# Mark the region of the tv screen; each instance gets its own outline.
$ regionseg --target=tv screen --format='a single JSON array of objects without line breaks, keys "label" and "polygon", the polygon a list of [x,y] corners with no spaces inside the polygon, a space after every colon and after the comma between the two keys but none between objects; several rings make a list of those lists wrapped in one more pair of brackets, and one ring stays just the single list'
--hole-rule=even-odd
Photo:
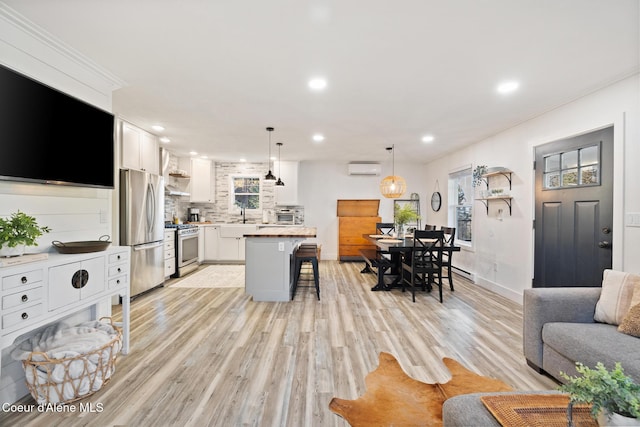
[{"label": "tv screen", "polygon": [[114,188],[114,116],[110,113],[83,102],[0,65],[0,179],[104,188]]}]

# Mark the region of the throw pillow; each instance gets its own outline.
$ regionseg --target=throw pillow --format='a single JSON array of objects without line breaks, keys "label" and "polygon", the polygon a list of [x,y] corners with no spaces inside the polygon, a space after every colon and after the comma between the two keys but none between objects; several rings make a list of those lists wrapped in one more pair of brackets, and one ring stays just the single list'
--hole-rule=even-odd
[{"label": "throw pillow", "polygon": [[611,270],[604,270],[603,276],[602,289],[600,297],[596,305],[594,320],[597,322],[619,325],[630,308],[635,285],[640,283],[640,276],[634,274]]},{"label": "throw pillow", "polygon": [[633,305],[620,324],[618,330],[623,333],[636,337],[640,337],[640,304]]}]

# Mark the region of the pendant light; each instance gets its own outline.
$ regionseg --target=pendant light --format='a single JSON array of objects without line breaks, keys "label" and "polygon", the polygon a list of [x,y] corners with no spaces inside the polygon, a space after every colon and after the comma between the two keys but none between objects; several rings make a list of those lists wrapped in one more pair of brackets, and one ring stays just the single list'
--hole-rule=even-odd
[{"label": "pendant light", "polygon": [[272,174],[271,167],[271,154],[270,150],[271,144],[271,132],[273,132],[274,128],[272,127],[267,127],[266,129],[269,133],[269,148],[268,167],[268,171],[267,175],[265,175],[264,179],[267,180],[271,180],[275,181],[276,177]]},{"label": "pendant light", "polygon": [[387,198],[399,198],[405,193],[406,189],[406,183],[405,179],[400,176],[395,176],[395,160],[394,145],[385,149],[393,154],[392,161],[392,175],[386,177],[381,181],[380,186],[380,190],[382,195]]},{"label": "pendant light", "polygon": [[275,184],[277,186],[283,186],[285,185],[283,181],[281,179],[281,167],[280,152],[281,146],[284,144],[280,142],[276,143],[276,144],[278,147],[278,173],[279,175],[277,180]]}]

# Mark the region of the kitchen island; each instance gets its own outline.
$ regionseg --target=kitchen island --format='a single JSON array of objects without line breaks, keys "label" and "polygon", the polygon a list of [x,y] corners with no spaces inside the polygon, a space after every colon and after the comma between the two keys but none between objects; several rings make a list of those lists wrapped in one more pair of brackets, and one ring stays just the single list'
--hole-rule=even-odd
[{"label": "kitchen island", "polygon": [[291,300],[294,276],[294,253],[299,243],[307,239],[316,237],[316,227],[266,227],[250,233],[244,234],[245,239],[245,292],[253,297],[253,301],[287,301]]}]

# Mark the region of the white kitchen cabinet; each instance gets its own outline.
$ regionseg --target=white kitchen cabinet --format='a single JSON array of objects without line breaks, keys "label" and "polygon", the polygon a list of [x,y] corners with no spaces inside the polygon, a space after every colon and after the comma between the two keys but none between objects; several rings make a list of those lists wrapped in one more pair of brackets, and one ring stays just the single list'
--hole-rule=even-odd
[{"label": "white kitchen cabinet", "polygon": [[244,237],[220,237],[218,240],[218,260],[223,261],[240,261],[244,260],[245,256],[244,251]]},{"label": "white kitchen cabinet", "polygon": [[212,161],[207,159],[193,158],[182,158],[178,160],[180,168],[186,171],[190,178],[187,191],[190,193],[190,202],[205,202],[209,203],[215,201],[215,182],[214,165]]},{"label": "white kitchen cabinet", "polygon": [[281,162],[274,162],[274,173],[281,178],[285,185],[283,186],[275,186],[275,192],[276,204],[281,205],[298,205],[298,176],[299,162],[291,161],[283,161]]},{"label": "white kitchen cabinet", "polygon": [[257,230],[257,226],[254,224],[223,224],[219,226],[218,245],[218,261],[245,261],[245,239],[242,235],[249,233],[253,233]]},{"label": "white kitchen cabinet", "polygon": [[121,167],[125,169],[134,169],[156,174],[160,174],[159,157],[159,146],[156,136],[149,133],[126,122],[121,121],[121,152],[122,156],[121,161]]},{"label": "white kitchen cabinet", "polygon": [[165,278],[172,276],[176,271],[176,256],[175,237],[176,229],[165,229],[164,236],[164,252]]},{"label": "white kitchen cabinet", "polygon": [[218,226],[203,226],[204,232],[204,237],[203,241],[204,245],[204,261],[214,261],[218,260],[218,238]]}]

